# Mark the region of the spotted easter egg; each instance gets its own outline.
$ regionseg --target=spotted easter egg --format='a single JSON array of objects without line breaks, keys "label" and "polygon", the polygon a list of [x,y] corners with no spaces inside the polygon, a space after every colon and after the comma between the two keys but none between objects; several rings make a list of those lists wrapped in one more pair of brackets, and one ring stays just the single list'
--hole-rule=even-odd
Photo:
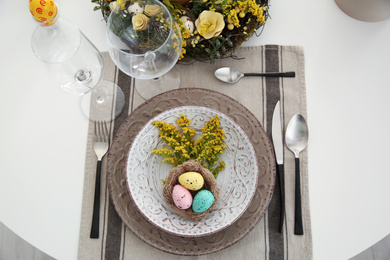
[{"label": "spotted easter egg", "polygon": [[130,15],[134,15],[138,13],[143,13],[144,11],[144,5],[140,3],[131,3],[128,8],[128,13],[129,11]]},{"label": "spotted easter egg", "polygon": [[208,190],[200,190],[195,196],[192,203],[192,208],[195,213],[201,213],[207,210],[211,207],[214,202],[215,199],[212,193]]},{"label": "spotted easter egg", "polygon": [[194,29],[194,24],[192,20],[187,16],[183,16],[179,19],[183,22],[183,27],[188,29],[190,34],[193,33]]},{"label": "spotted easter egg", "polygon": [[199,190],[203,187],[204,183],[204,179],[202,175],[200,173],[194,172],[188,172],[181,174],[178,179],[180,184],[186,188],[190,190],[195,191]]},{"label": "spotted easter egg", "polygon": [[55,18],[57,14],[57,7],[53,0],[29,0],[29,8],[30,12],[36,21],[40,22],[44,22],[51,19]]},{"label": "spotted easter egg", "polygon": [[179,185],[175,185],[172,192],[172,198],[176,206],[180,209],[187,209],[191,207],[193,200],[191,193],[185,188],[183,186]]}]

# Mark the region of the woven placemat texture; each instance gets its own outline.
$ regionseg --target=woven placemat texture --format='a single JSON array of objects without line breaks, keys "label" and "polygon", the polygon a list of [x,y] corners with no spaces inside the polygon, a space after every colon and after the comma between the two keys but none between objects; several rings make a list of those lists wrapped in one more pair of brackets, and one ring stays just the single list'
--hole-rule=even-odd
[{"label": "woven placemat texture", "polygon": [[[308,178],[308,149],[302,152],[300,156],[302,207],[304,235],[300,236],[294,235],[294,228],[295,166],[294,155],[285,146],[284,160],[286,203],[285,223],[283,232],[279,234],[280,194],[279,180],[277,175],[273,196],[267,211],[257,225],[239,242],[217,253],[199,256],[180,256],[164,252],[145,243],[131,232],[123,223],[116,211],[111,199],[106,179],[107,175],[107,157],[104,157],[102,164],[102,176],[100,224],[100,239],[89,239],[91,225],[96,167],[96,157],[93,150],[93,132],[94,126],[90,122],[88,137],[85,171],[83,201],[80,232],[78,259],[146,259],[150,260],[179,259],[312,259],[312,238],[310,216]],[[289,120],[295,113],[300,113],[309,121],[307,116],[304,53],[303,48],[299,46],[266,45],[254,47],[241,47],[235,53],[235,58],[217,60],[215,64],[202,63],[198,62],[190,65],[176,65],[172,71],[181,74],[181,88],[203,88],[219,92],[232,98],[244,105],[259,120],[269,137],[271,137],[272,115],[276,103],[281,100],[282,122],[285,130]],[[138,93],[135,87],[138,81],[126,75],[115,66],[107,53],[103,53],[106,63],[105,79],[112,81],[119,85],[125,94],[126,104],[123,113],[109,125],[112,138],[129,114],[145,101]],[[277,78],[245,77],[235,84],[228,84],[221,82],[214,77],[214,72],[218,67],[234,67],[243,72],[253,72],[296,71],[296,78]]]}]

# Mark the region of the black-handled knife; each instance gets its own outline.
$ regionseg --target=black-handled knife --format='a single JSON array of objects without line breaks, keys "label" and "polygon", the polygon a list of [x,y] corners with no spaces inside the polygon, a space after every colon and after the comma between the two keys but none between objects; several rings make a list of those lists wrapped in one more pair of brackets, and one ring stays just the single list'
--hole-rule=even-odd
[{"label": "black-handled knife", "polygon": [[281,208],[280,215],[279,232],[282,234],[285,211],[285,199],[284,180],[284,176],[283,153],[283,147],[284,149],[283,140],[283,130],[281,118],[280,101],[278,101],[274,109],[272,121],[272,138],[277,166],[277,171],[279,176],[279,180],[281,197]]}]

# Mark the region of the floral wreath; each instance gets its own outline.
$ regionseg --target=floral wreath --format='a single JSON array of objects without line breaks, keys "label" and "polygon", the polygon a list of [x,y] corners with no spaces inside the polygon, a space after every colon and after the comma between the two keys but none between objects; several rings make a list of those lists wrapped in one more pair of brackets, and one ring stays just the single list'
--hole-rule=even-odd
[{"label": "floral wreath", "polygon": [[[179,25],[182,37],[182,48],[179,60],[186,62],[209,60],[212,64],[217,59],[229,56],[233,57],[233,51],[251,36],[260,28],[265,25],[268,15],[268,0],[159,0],[165,5]],[[109,15],[116,5],[121,4],[122,0],[91,0],[96,5],[93,10],[101,10],[104,19],[107,21]],[[144,7],[141,2],[138,9],[135,12],[139,11],[144,12]]]}]

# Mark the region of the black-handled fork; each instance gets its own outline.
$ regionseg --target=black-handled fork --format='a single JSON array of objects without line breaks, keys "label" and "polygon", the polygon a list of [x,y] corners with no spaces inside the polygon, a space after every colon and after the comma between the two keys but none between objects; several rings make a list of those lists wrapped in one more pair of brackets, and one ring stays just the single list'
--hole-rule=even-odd
[{"label": "black-handled fork", "polygon": [[98,121],[99,122],[95,122],[95,137],[94,150],[98,160],[97,163],[96,177],[95,186],[94,198],[93,211],[92,223],[91,228],[90,238],[99,238],[100,209],[100,192],[101,186],[100,182],[101,176],[101,165],[103,156],[107,153],[109,146],[109,134],[106,123]]}]

